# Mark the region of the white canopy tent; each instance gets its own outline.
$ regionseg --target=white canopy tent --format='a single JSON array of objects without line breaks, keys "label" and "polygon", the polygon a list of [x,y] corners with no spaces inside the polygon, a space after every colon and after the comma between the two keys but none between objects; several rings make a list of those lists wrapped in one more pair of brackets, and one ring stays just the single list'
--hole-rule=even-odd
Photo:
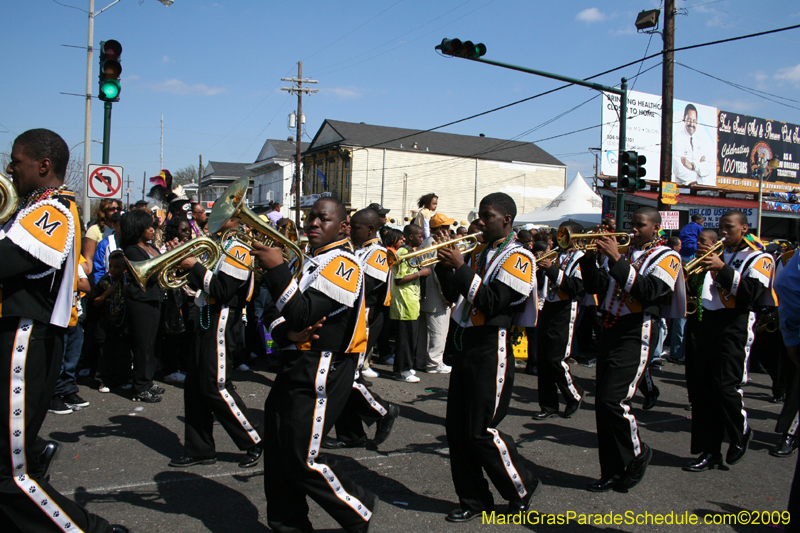
[{"label": "white canopy tent", "polygon": [[593,192],[579,172],[562,193],[546,204],[531,212],[517,216],[514,222],[515,227],[527,224],[542,225],[557,227],[562,223],[571,220],[576,222],[585,227],[596,225],[600,223],[602,212],[602,200],[600,196]]}]

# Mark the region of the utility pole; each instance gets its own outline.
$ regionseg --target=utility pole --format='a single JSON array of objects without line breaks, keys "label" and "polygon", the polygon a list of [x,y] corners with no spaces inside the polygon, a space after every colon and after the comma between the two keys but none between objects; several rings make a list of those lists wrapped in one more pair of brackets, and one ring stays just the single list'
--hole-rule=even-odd
[{"label": "utility pole", "polygon": [[159,170],[163,170],[163,113],[161,114],[160,131],[161,129],[160,138],[160,163]]},{"label": "utility pole", "polygon": [[675,0],[665,0],[663,43],[662,84],[662,111],[660,167],[658,205],[658,211],[670,210],[670,205],[664,204],[662,200],[663,196],[664,182],[671,182],[672,158],[673,120],[674,81],[674,39],[676,10],[675,5]]},{"label": "utility pole", "polygon": [[202,155],[199,155],[199,162],[197,182],[197,201],[199,202],[201,199],[200,190],[200,186],[203,173],[203,170]]},{"label": "utility pole", "polygon": [[146,197],[146,171],[143,172],[142,191],[142,199],[144,200]]},{"label": "utility pole", "polygon": [[93,52],[94,14],[94,0],[89,0],[88,25],[87,64],[86,89],[85,114],[84,143],[84,187],[83,210],[84,222],[88,223],[91,217],[89,193],[89,185],[87,168],[91,161],[91,122],[92,100],[92,70]]},{"label": "utility pole", "polygon": [[300,226],[300,202],[302,183],[300,172],[301,162],[302,116],[302,94],[318,93],[318,89],[311,89],[303,86],[303,83],[318,83],[318,80],[302,79],[302,61],[298,61],[298,74],[296,78],[281,78],[282,81],[288,81],[296,84],[291,87],[282,87],[281,89],[297,95],[298,99],[297,108],[297,114],[296,151],[295,180],[295,207],[296,211],[295,222],[296,227],[299,232]]},{"label": "utility pole", "polygon": [[127,207],[130,208],[130,194],[132,190],[130,187],[131,183],[133,182],[130,178],[130,174],[128,174],[128,178],[126,181],[126,197],[127,195],[126,201]]}]

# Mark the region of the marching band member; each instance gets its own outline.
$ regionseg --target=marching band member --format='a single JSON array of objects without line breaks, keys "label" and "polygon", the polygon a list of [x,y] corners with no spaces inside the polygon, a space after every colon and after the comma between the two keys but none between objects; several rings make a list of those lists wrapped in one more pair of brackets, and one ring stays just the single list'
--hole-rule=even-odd
[{"label": "marching band member", "polygon": [[[347,215],[343,203],[331,197],[324,197],[316,201],[307,217],[307,232],[312,257],[304,263],[300,282],[293,280],[279,248],[268,248],[256,243],[254,255],[267,271],[264,281],[282,315],[270,324],[270,333],[281,344],[282,369],[278,372],[265,405],[265,450],[270,460],[266,462],[264,476],[269,528],[278,532],[313,531],[305,498],[309,495],[348,532],[367,531],[377,499],[375,495],[355,483],[338,466],[330,466],[318,460],[322,441],[342,412],[351,393],[358,355],[366,350],[366,314],[363,295],[363,275],[359,260],[350,250],[347,240],[339,235],[345,230]],[[323,320],[324,324],[317,331],[317,338],[305,343],[288,343],[280,340],[284,329],[301,331]]]},{"label": "marching band member", "polygon": [[[720,218],[720,231],[725,238],[725,249],[721,255],[711,254],[702,261],[706,271],[702,288],[702,326],[695,330],[697,380],[701,385],[692,399],[692,429],[691,452],[700,456],[682,468],[687,471],[699,472],[722,466],[721,445],[726,432],[731,442],[724,462],[730,465],[737,464],[744,456],[754,433],[748,424],[741,386],[747,382],[747,368],[750,349],[754,338],[755,310],[760,306],[777,305],[777,300],[772,289],[772,281],[775,265],[772,256],[764,251],[759,241],[749,235],[746,215],[739,210],[729,210]],[[698,256],[708,252],[709,246],[698,247]]]},{"label": "marching band member", "polygon": [[[585,252],[578,250],[570,243],[567,249],[561,249],[555,261],[543,260],[536,266],[545,273],[546,292],[544,304],[537,323],[539,329],[537,347],[538,382],[539,400],[541,411],[533,416],[533,420],[544,420],[557,414],[559,409],[558,391],[563,395],[567,405],[563,414],[563,418],[570,418],[580,407],[584,390],[574,382],[567,360],[570,356],[573,342],[581,297],[584,293],[579,261]],[[579,224],[569,221],[560,224],[572,233],[579,233],[583,230]]]},{"label": "marching band member", "polygon": [[377,336],[372,334],[372,325],[377,315],[379,321],[382,315],[373,311],[387,299],[389,269],[386,250],[375,236],[379,222],[378,214],[371,209],[364,209],[352,215],[350,224],[351,230],[350,238],[364,274],[364,293],[369,325],[366,351],[360,355],[356,370],[356,375],[347,405],[335,424],[337,438],[326,437],[322,443],[322,447],[330,449],[361,447],[366,446],[367,440],[362,423],[371,426],[377,422],[376,432],[372,442],[376,446],[382,444],[388,437],[399,414],[399,407],[382,399],[368,388],[361,371],[364,358],[377,340]]},{"label": "marching band member", "polygon": [[[178,267],[188,272],[188,281],[199,289],[194,300],[200,308],[197,332],[197,349],[190,361],[184,384],[185,422],[184,455],[170,461],[169,466],[180,467],[216,463],[213,425],[215,417],[240,449],[247,452],[239,464],[241,468],[254,467],[263,455],[262,437],[247,407],[232,385],[229,371],[233,365],[233,347],[236,343],[234,326],[241,321],[241,309],[252,296],[254,285],[253,275],[245,265],[251,264],[251,249],[234,238],[220,245],[232,256],[223,255],[213,270],[207,268],[192,255],[184,259]],[[222,227],[221,231],[238,227],[237,222],[231,219]]]},{"label": "marching band member", "polygon": [[589,251],[579,260],[586,293],[597,295],[605,319],[597,362],[596,419],[601,477],[587,487],[592,492],[603,492],[613,489],[628,490],[640,482],[652,457],[652,449],[640,439],[636,419],[630,411],[630,402],[655,347],[651,334],[660,317],[685,316],[685,291],[680,256],[657,239],[661,218],[657,210],[650,207],[642,207],[635,212],[632,223],[633,236],[627,254],[621,256],[616,238],[600,236],[596,239],[597,249],[607,257],[608,270],[599,268],[594,251]]},{"label": "marching band member", "polygon": [[8,531],[59,532],[77,530],[88,532],[127,532],[123,526],[114,526],[62,495],[49,484],[49,469],[58,447],[37,436],[53,396],[61,368],[64,335],[71,316],[81,242],[79,218],[73,193],[63,187],[69,156],[68,146],[59,135],[47,129],[33,129],[25,132],[15,139],[7,169],[20,196],[19,210],[0,232],[0,273],[2,312],[0,320],[0,356],[4,375],[0,387],[2,400],[0,452],[0,520]]},{"label": "marching band member", "polygon": [[437,255],[442,260],[436,268],[446,300],[458,302],[451,316],[457,327],[451,329],[457,353],[453,364],[447,403],[446,430],[451,459],[451,471],[460,506],[446,515],[446,520],[454,522],[469,521],[494,508],[492,493],[482,473],[484,469],[503,498],[508,500],[508,513],[526,513],[540,482],[523,464],[513,439],[497,430],[508,410],[513,386],[515,365],[508,341],[508,331],[512,324],[512,317],[519,311],[530,308],[531,323],[519,324],[530,327],[535,324],[536,298],[528,299],[536,290],[534,256],[516,241],[512,229],[517,207],[511,197],[503,193],[494,193],[482,198],[479,209],[485,244],[472,251],[466,263],[458,249],[440,248]]}]

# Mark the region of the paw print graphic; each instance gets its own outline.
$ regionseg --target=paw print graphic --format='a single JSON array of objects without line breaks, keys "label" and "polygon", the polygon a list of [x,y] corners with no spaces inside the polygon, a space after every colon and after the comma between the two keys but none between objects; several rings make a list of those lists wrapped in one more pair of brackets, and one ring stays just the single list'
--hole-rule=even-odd
[{"label": "paw print graphic", "polygon": [[21,434],[22,433],[21,430],[15,430],[13,433],[13,434],[15,437],[19,437]]},{"label": "paw print graphic", "polygon": [[326,373],[326,369],[322,368],[324,369],[321,369],[319,373],[321,374],[319,375],[324,375]]},{"label": "paw print graphic", "polygon": [[25,348],[23,345],[20,345],[16,347],[16,351],[19,352],[23,352]]},{"label": "paw print graphic", "polygon": [[21,373],[22,369],[22,367],[21,366],[17,366],[13,369],[14,373],[18,374]]},{"label": "paw print graphic", "polygon": [[35,486],[31,486],[30,488],[29,486],[28,492],[31,494],[35,493],[37,489],[36,488]]},{"label": "paw print graphic", "polygon": [[14,449],[13,452],[15,455],[19,455],[20,454],[22,450],[18,448],[16,449]]},{"label": "paw print graphic", "polygon": [[14,393],[16,394],[20,394],[22,392],[22,388],[20,387],[15,387],[14,389]]},{"label": "paw print graphic", "polygon": [[25,324],[27,325],[22,326],[21,330],[24,332],[27,332],[31,327],[31,325],[29,324]]},{"label": "paw print graphic", "polygon": [[20,409],[15,409],[14,414],[16,416],[20,416],[22,414],[22,410]]},{"label": "paw print graphic", "polygon": [[41,506],[46,506],[48,504],[48,500],[47,499],[43,499],[40,503]]},{"label": "paw print graphic", "polygon": [[56,518],[60,516],[60,511],[56,510],[53,514],[53,518],[54,517]]},{"label": "paw print graphic", "polygon": [[325,389],[321,386],[320,386],[316,389],[320,392],[321,392]]},{"label": "paw print graphic", "polygon": [[314,439],[318,439],[319,438],[319,434],[314,434],[313,437]]},{"label": "paw print graphic", "polygon": [[316,422],[322,422],[322,417],[320,416],[316,418]]}]

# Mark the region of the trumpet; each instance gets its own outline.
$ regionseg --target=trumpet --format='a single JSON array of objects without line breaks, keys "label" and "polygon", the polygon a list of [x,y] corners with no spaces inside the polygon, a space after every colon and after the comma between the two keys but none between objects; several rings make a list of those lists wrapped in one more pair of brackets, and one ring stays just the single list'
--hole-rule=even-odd
[{"label": "trumpet", "polygon": [[[249,180],[246,176],[237,180],[231,185],[227,189],[214,205],[209,217],[207,225],[210,233],[217,233],[228,220],[233,219],[248,226],[263,235],[258,237],[252,236],[241,230],[227,230],[223,236],[223,240],[233,238],[252,247],[253,242],[257,242],[265,246],[273,247],[279,244],[284,246],[284,258],[287,262],[291,261],[293,255],[297,257],[298,263],[293,275],[297,279],[302,272],[304,260],[309,260],[291,237],[282,234],[260,218],[249,208],[244,203],[245,196],[249,185]],[[222,252],[228,257],[250,270],[257,270],[252,265],[244,263],[222,248]]]},{"label": "trumpet", "polygon": [[755,328],[756,332],[760,332],[775,333],[779,328],[779,316],[777,307],[766,312],[762,312],[759,317]]},{"label": "trumpet", "polygon": [[548,260],[552,261],[553,260],[558,257],[559,253],[558,249],[554,249],[547,252],[543,254],[543,255],[536,259],[536,264],[538,268],[541,262]]},{"label": "trumpet", "polygon": [[456,246],[462,255],[472,252],[478,245],[477,237],[480,233],[466,235],[436,244],[432,246],[403,255],[398,257],[396,253],[391,250],[387,250],[387,258],[388,264],[394,273],[398,272],[400,264],[404,262],[408,262],[410,267],[421,268],[433,265],[440,261],[437,255],[437,250],[445,247]]},{"label": "trumpet", "polygon": [[1,173],[0,174],[0,224],[6,222],[13,214],[16,210],[19,202],[19,196],[16,188],[12,181],[8,177]]},{"label": "trumpet", "polygon": [[188,272],[181,270],[178,265],[186,258],[193,256],[201,263],[208,267],[216,263],[221,255],[219,246],[212,238],[205,236],[201,236],[184,243],[161,255],[147,260],[131,262],[125,259],[128,267],[128,271],[140,287],[144,290],[147,282],[153,275],[158,274],[158,283],[165,290],[182,288],[188,281]]},{"label": "trumpet", "polygon": [[[556,239],[559,246],[563,249],[569,248],[572,244],[576,249],[583,250],[597,250],[596,240],[603,237],[622,238],[625,240],[621,243],[617,243],[619,248],[624,248],[630,245],[633,234],[620,232],[616,233],[597,233],[571,234],[566,227],[562,227],[558,230]],[[585,241],[579,243],[575,241]]]},{"label": "trumpet", "polygon": [[688,296],[686,306],[686,311],[687,315],[695,314],[698,309],[698,297],[694,296]]},{"label": "trumpet", "polygon": [[724,248],[725,239],[724,237],[714,244],[710,250],[701,256],[690,261],[683,267],[685,276],[703,273],[704,269],[702,262],[704,259],[713,255],[720,255]]}]

